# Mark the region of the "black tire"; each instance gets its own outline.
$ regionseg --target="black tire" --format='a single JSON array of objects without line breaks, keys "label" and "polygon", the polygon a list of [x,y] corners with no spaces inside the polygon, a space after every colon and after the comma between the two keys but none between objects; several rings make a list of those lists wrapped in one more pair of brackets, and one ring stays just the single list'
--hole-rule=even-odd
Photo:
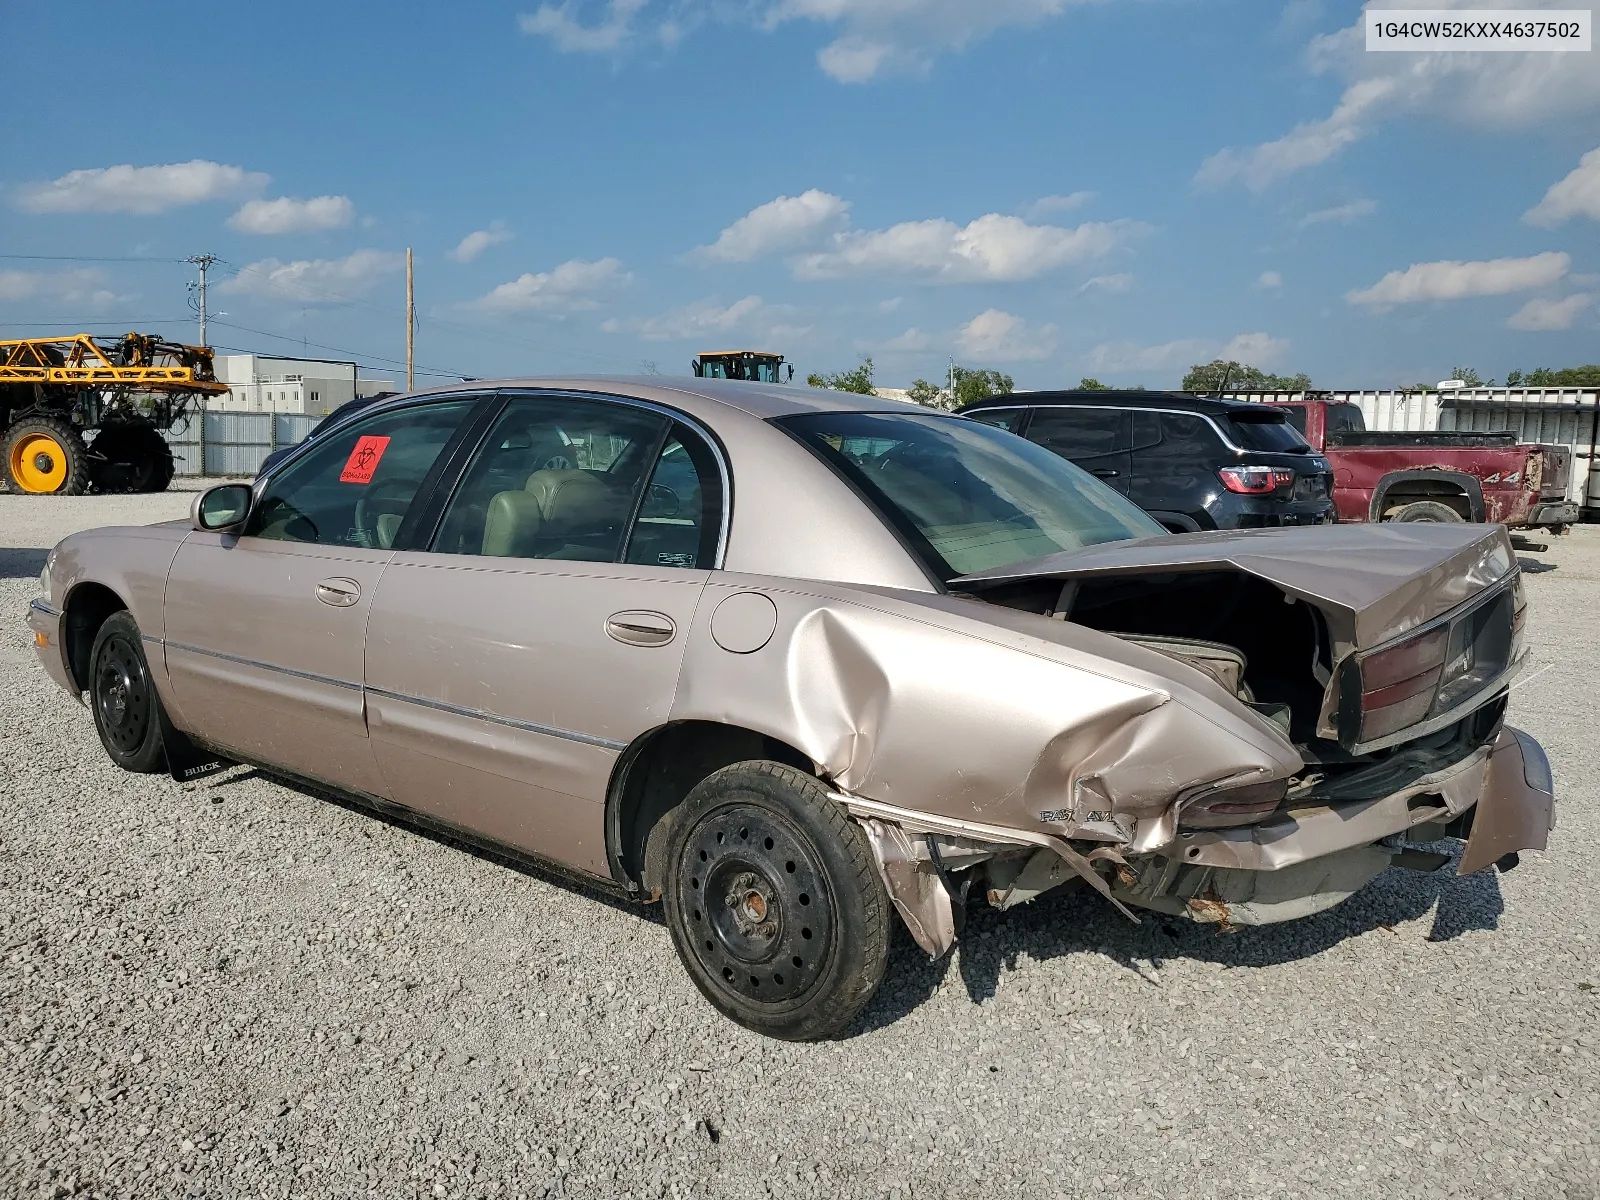
[{"label": "black tire", "polygon": [[725,767],[697,784],[675,816],[668,839],[663,897],[667,924],[678,955],[698,989],[725,1016],[756,1033],[791,1041],[821,1040],[838,1034],[855,1018],[882,981],[889,947],[890,909],[867,839],[816,778],[776,761],[749,761]]},{"label": "black tire", "polygon": [[1419,501],[1407,504],[1392,513],[1387,519],[1396,522],[1464,523],[1465,519],[1458,511],[1446,504],[1434,501]]},{"label": "black tire", "polygon": [[90,706],[102,744],[114,763],[128,772],[151,773],[167,770],[161,729],[162,719],[160,700],[151,680],[140,631],[131,614],[124,610],[110,615],[97,632],[90,655]]},{"label": "black tire", "polygon": [[175,462],[171,448],[155,427],[141,421],[107,425],[97,435],[91,450],[98,459],[95,465],[94,484],[97,491],[112,493],[152,493],[166,490],[175,474]]},{"label": "black tire", "polygon": [[[81,495],[87,491],[90,481],[90,458],[82,436],[66,419],[52,416],[34,416],[20,419],[6,431],[3,461],[0,467],[4,472],[8,489],[14,494]],[[54,443],[48,451],[30,451],[28,443]],[[19,458],[27,457],[32,470],[19,470]],[[38,480],[47,475],[53,482],[43,487]],[[51,465],[43,467],[43,459],[49,459]]]}]

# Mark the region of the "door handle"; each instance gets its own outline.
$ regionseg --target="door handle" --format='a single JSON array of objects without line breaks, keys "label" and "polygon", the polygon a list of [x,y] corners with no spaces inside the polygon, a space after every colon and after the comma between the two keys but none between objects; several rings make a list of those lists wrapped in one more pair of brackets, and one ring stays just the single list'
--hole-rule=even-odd
[{"label": "door handle", "polygon": [[607,634],[616,641],[631,645],[650,647],[666,645],[673,640],[676,630],[675,623],[666,615],[658,612],[645,610],[630,610],[617,613],[608,618],[605,626]]},{"label": "door handle", "polygon": [[1091,470],[1091,474],[1100,478],[1110,478],[1117,477],[1121,474],[1118,470],[1106,468],[1097,468]]},{"label": "door handle", "polygon": [[361,593],[360,585],[355,581],[347,578],[337,577],[319,581],[315,586],[315,594],[318,600],[331,606],[344,607],[353,605],[359,600]]}]

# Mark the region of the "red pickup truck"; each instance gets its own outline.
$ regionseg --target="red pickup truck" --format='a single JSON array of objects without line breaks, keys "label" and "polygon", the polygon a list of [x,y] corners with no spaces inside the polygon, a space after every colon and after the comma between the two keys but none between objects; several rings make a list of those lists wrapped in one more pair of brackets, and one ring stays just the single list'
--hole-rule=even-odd
[{"label": "red pickup truck", "polygon": [[1335,504],[1340,522],[1395,521],[1461,521],[1501,523],[1514,528],[1542,527],[1560,533],[1579,518],[1578,505],[1566,498],[1571,466],[1571,450],[1562,445],[1522,444],[1510,433],[1368,431],[1360,408],[1354,403],[1314,398],[1294,401],[1266,401],[1284,406],[1288,420],[1333,469]]}]

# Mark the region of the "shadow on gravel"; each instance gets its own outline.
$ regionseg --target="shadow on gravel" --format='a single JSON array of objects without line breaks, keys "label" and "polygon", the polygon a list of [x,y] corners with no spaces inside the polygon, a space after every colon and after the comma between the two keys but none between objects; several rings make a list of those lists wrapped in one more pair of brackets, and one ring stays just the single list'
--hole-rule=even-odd
[{"label": "shadow on gravel", "polygon": [[1001,977],[1026,959],[1038,962],[1080,954],[1103,954],[1128,969],[1131,983],[1159,987],[1146,971],[1180,957],[1240,968],[1273,966],[1315,956],[1348,939],[1365,935],[1396,936],[1392,927],[1434,913],[1428,942],[1445,942],[1472,930],[1494,930],[1504,909],[1497,871],[1491,868],[1466,877],[1454,876],[1454,863],[1431,875],[1392,869],[1335,909],[1301,920],[1221,934],[1213,927],[1149,912],[1140,913],[1141,923],[1135,926],[1087,890],[1062,892],[1002,914],[980,901],[971,905],[964,933],[953,954],[933,963],[898,926],[884,985],[849,1033],[855,1035],[892,1024],[925,1002],[955,969],[972,1003],[980,1004],[997,993]]},{"label": "shadow on gravel", "polygon": [[473,840],[458,832],[430,821],[419,815],[373,806],[331,791],[255,768],[218,778],[213,786],[221,786],[250,779],[262,779],[314,799],[335,805],[363,818],[371,819],[559,888],[577,897],[602,903],[658,925],[664,924],[659,905],[643,905],[607,890],[600,883],[592,884],[534,860],[495,846]]},{"label": "shadow on gravel", "polygon": [[29,548],[14,548],[0,547],[0,579],[37,578],[42,570],[49,552],[47,549]]},{"label": "shadow on gravel", "polygon": [[[928,1000],[952,970],[957,971],[970,1000],[978,1005],[996,995],[1002,977],[1026,960],[1041,962],[1083,954],[1100,954],[1127,968],[1130,985],[1160,987],[1147,971],[1181,957],[1213,962],[1232,968],[1270,967],[1312,957],[1346,940],[1364,935],[1397,936],[1393,927],[1433,913],[1428,942],[1446,942],[1472,930],[1494,930],[1504,909],[1497,869],[1489,868],[1464,878],[1454,875],[1454,861],[1430,875],[1392,868],[1341,905],[1311,917],[1270,926],[1244,927],[1233,933],[1152,912],[1142,912],[1140,925],[1131,923],[1087,889],[1063,890],[1002,914],[978,897],[970,906],[963,934],[952,954],[932,963],[895,918],[890,956],[883,985],[845,1036],[850,1037],[894,1024]],[[644,906],[526,858],[472,840],[416,815],[382,809],[272,773],[254,769],[217,779],[213,787],[258,777],[563,889],[577,899],[597,901],[657,925],[664,924],[659,906]]]},{"label": "shadow on gravel", "polygon": [[1559,564],[1547,562],[1522,556],[1518,556],[1517,561],[1522,571],[1531,574],[1542,573],[1558,569]]}]

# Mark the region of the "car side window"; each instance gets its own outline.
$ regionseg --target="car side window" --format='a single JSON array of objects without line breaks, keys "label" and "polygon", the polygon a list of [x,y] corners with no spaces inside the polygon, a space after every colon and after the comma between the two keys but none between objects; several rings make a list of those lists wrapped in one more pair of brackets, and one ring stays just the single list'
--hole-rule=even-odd
[{"label": "car side window", "polygon": [[1134,444],[1142,460],[1161,459],[1214,459],[1220,448],[1216,434],[1207,421],[1198,416],[1175,413],[1137,413],[1134,418]]},{"label": "car side window", "polygon": [[1306,433],[1306,427],[1307,421],[1305,408],[1297,406],[1285,406],[1285,416],[1287,421],[1303,438]]},{"label": "car side window", "polygon": [[244,535],[263,539],[381,549],[391,548],[406,514],[430,469],[480,396],[462,399],[413,405],[357,420],[317,441],[305,455],[268,480],[252,510]]},{"label": "car side window", "polygon": [[1079,458],[1128,450],[1130,444],[1128,413],[1123,410],[1091,407],[1073,408],[1038,408],[1028,429],[1028,439],[1064,457]]},{"label": "car side window", "polygon": [[965,414],[970,419],[1015,433],[1021,428],[1027,410],[1021,409],[1000,409],[996,410],[980,410]]},{"label": "car side window", "polygon": [[486,435],[445,510],[431,549],[439,553],[602,562],[619,562],[628,525],[671,423],[663,416],[627,405],[550,396],[513,398]]},{"label": "car side window", "polygon": [[721,526],[721,477],[712,451],[699,436],[676,423],[658,458],[629,537],[624,561],[631,564],[711,569]]}]

